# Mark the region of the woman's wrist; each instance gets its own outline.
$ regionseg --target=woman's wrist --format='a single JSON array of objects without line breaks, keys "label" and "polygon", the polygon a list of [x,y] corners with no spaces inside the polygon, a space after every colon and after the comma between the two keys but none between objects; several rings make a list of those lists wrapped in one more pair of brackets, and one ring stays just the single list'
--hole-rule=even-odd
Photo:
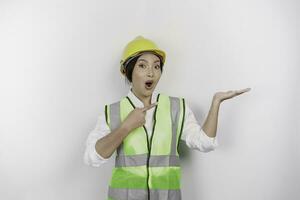
[{"label": "woman's wrist", "polygon": [[124,133],[125,135],[129,135],[128,134],[131,130],[131,129],[127,124],[123,123],[122,123],[120,127],[122,133]]},{"label": "woman's wrist", "polygon": [[216,105],[220,105],[222,101],[214,95],[212,100],[212,104]]}]

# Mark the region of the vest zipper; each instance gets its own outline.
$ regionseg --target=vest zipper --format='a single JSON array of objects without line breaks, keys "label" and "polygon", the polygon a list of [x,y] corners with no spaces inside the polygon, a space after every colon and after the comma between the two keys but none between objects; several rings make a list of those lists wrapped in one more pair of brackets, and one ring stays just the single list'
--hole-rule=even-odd
[{"label": "vest zipper", "polygon": [[[150,200],[150,193],[149,182],[148,184],[149,180],[149,164],[150,156],[151,152],[152,140],[154,133],[156,122],[156,112],[158,104],[155,108],[153,116],[154,116],[154,122],[152,130],[152,134],[150,138],[150,142],[149,144],[148,133],[144,125],[143,126],[144,129],[146,134],[147,144],[148,151],[147,160],[147,184],[148,196],[148,200]],[[134,104],[133,104],[128,96],[125,97],[129,100],[129,101],[133,107],[135,110],[135,108]],[[159,95],[158,93],[156,101],[157,103],[159,100],[160,93]]]},{"label": "vest zipper", "polygon": [[[152,143],[152,139],[154,135],[156,122],[156,115],[157,107],[156,105],[153,116],[154,118],[154,123],[152,129],[152,134],[150,138],[150,144],[149,144],[148,137],[148,133],[145,128],[144,126],[144,128],[146,132],[147,136],[147,142],[149,145],[148,146],[149,154],[148,152],[147,165],[147,179],[148,195],[148,200],[150,200],[150,190],[148,182],[149,182],[149,163],[151,152]],[[158,93],[156,102],[160,101],[159,100],[160,93],[159,95]]]},{"label": "vest zipper", "polygon": [[149,182],[149,165],[150,153],[149,153],[151,150],[148,138],[148,133],[145,127],[143,126],[144,129],[146,134],[147,140],[148,155],[147,156],[147,187],[148,193],[147,191],[148,197],[147,199],[150,200],[150,190],[148,182]]}]

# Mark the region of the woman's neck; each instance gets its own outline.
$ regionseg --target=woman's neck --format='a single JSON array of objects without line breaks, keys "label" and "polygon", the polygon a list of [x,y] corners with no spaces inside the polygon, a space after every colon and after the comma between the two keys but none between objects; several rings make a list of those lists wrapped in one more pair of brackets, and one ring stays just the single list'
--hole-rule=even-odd
[{"label": "woman's neck", "polygon": [[143,106],[147,106],[151,104],[151,101],[152,93],[151,96],[145,97],[142,96],[137,94],[131,87],[131,89],[132,93],[145,105]]}]

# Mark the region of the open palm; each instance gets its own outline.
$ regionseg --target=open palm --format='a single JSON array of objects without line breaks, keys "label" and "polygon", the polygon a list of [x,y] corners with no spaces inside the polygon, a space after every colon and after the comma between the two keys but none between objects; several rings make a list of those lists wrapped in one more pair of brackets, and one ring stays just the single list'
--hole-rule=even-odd
[{"label": "open palm", "polygon": [[224,101],[224,100],[232,98],[241,94],[245,92],[251,91],[249,90],[252,88],[244,88],[246,89],[236,90],[231,90],[224,92],[218,92],[214,94],[214,99],[220,102]]}]

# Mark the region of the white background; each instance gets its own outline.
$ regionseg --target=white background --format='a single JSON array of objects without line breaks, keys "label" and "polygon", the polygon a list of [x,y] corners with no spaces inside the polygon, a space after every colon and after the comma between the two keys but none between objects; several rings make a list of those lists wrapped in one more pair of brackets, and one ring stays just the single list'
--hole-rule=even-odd
[{"label": "white background", "polygon": [[183,200],[210,200],[295,200],[300,199],[299,150],[299,87],[300,13],[300,2],[295,0],[237,0],[165,1],[151,0],[108,1],[58,0],[39,1],[30,0],[26,1],[0,1],[0,117],[0,200],[101,200],[105,198],[113,164],[113,160],[97,168],[84,165],[83,158],[86,138],[95,125],[97,117],[105,104],[115,101],[127,93],[129,89],[119,71],[119,63],[123,47],[138,35],[142,35],[155,41],[168,54],[163,74],[156,89],[169,95],[185,97],[195,114],[198,121],[202,125],[209,110],[213,94],[218,91],[241,89],[251,86],[251,91],[223,102],[220,108],[217,135],[220,146],[214,151],[207,153],[187,149],[182,157],[183,176],[182,181]]}]

